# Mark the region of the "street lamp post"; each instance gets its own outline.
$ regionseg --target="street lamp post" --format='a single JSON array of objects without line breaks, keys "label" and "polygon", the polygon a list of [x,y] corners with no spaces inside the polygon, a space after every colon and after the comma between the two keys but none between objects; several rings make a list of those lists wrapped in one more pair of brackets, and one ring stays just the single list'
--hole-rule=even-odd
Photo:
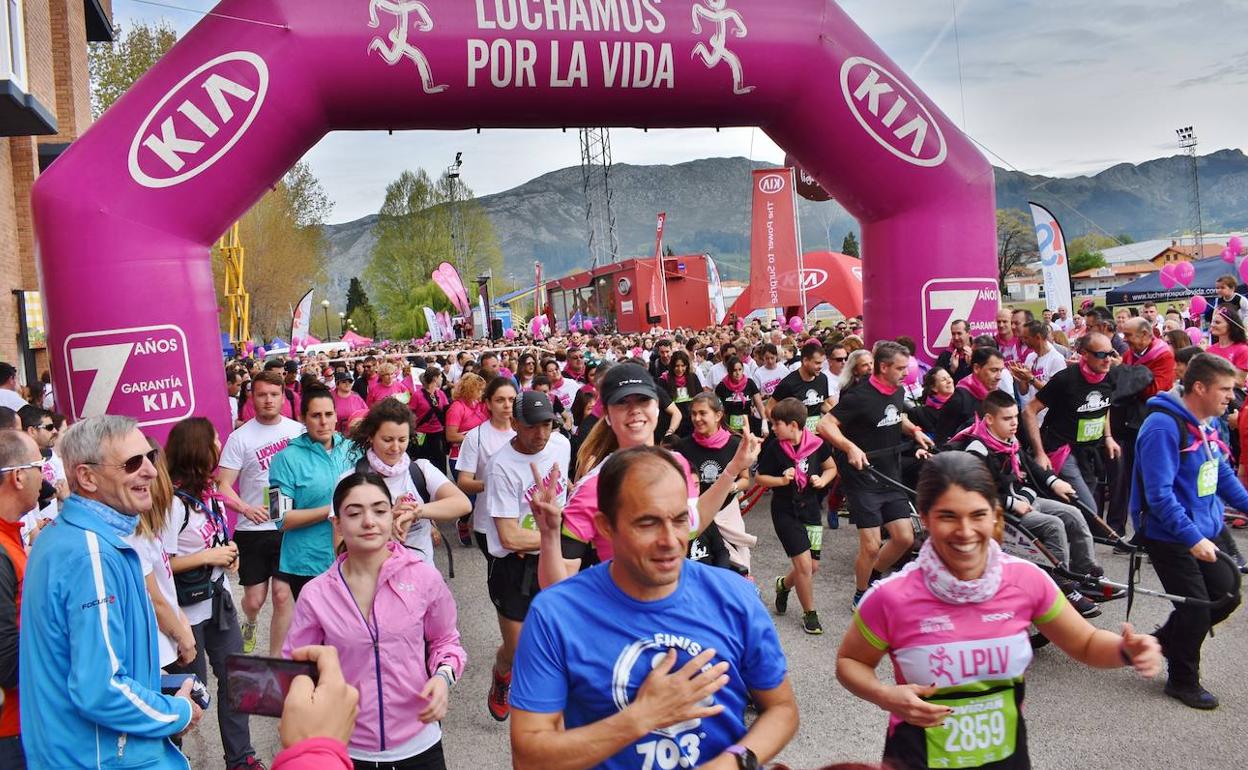
[{"label": "street lamp post", "polygon": [[330,302],[326,299],[321,301],[321,303],[325,317],[326,329],[326,336],[329,337],[332,342],[332,330],[329,324],[329,314],[328,316]]},{"label": "street lamp post", "polygon": [[345,331],[345,312],[339,312],[338,314],[340,325],[340,329],[339,338],[341,339]]}]

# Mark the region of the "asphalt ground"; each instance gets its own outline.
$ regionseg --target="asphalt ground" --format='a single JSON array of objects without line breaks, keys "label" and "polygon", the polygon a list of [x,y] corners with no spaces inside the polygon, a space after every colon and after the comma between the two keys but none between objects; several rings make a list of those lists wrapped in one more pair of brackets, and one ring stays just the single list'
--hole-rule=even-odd
[{"label": "asphalt ground", "polygon": [[[1222,701],[1216,712],[1196,712],[1163,695],[1164,675],[1150,682],[1127,670],[1095,671],[1072,661],[1053,646],[1038,651],[1027,676],[1026,716],[1033,767],[1069,770],[1109,770],[1119,768],[1238,768],[1248,764],[1244,718],[1248,713],[1248,622],[1241,608],[1204,644],[1203,681]],[[836,649],[851,619],[852,567],[857,542],[856,533],[843,518],[839,530],[825,532],[822,565],[816,577],[816,603],[826,634],[808,637],[800,628],[800,611],[794,596],[788,615],[775,618],[800,707],[801,726],[779,758],[796,770],[813,770],[838,761],[879,761],[887,723],[884,712],[851,696],[834,678]],[[454,546],[456,577],[449,582],[459,607],[459,628],[470,660],[452,695],[442,739],[449,769],[511,767],[507,724],[493,721],[485,706],[493,656],[499,640],[494,611],[486,593],[484,559],[477,549]],[[770,609],[774,577],[787,571],[788,563],[775,537],[764,498],[745,521],[761,543],[753,552],[754,571]],[[214,709],[183,745],[195,770],[223,767]],[[276,719],[252,717],[252,741],[261,759],[268,763],[280,748]],[[1138,597],[1131,618],[1138,630],[1150,631],[1165,620],[1171,606],[1162,600]],[[1115,632],[1125,619],[1125,601],[1103,604],[1104,614],[1092,623]],[[1127,560],[1098,545],[1100,560],[1111,579],[1126,580]],[[260,626],[258,650],[267,649],[267,604]],[[1146,563],[1141,585],[1160,587]],[[1235,532],[1240,548],[1248,552],[1248,534]],[[886,660],[879,669],[882,678],[891,679],[891,666]],[[445,574],[445,550],[438,550],[438,564]]]}]

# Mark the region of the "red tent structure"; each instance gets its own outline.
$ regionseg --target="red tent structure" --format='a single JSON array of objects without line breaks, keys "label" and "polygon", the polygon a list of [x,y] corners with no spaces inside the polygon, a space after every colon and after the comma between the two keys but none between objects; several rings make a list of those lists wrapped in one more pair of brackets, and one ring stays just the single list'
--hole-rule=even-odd
[{"label": "red tent structure", "polygon": [[[863,315],[863,289],[861,260],[841,253],[825,251],[803,253],[803,279],[805,286],[807,309],[812,309],[821,304],[830,304],[847,317]],[[736,300],[729,311],[742,319],[757,308],[750,307],[749,292],[745,291]],[[798,315],[798,308],[786,308],[785,316]]]},{"label": "red tent structure", "polygon": [[364,346],[374,343],[371,338],[364,337],[349,329],[341,338],[341,341],[346,343],[352,347],[357,347]]}]

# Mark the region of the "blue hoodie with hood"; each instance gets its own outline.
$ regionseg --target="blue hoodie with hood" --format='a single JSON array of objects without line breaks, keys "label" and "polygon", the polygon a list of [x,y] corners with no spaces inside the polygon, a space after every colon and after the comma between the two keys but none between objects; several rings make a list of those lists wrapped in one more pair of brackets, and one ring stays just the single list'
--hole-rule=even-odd
[{"label": "blue hoodie with hood", "polygon": [[[1179,543],[1190,549],[1203,539],[1214,539],[1223,529],[1224,501],[1241,510],[1248,510],[1248,493],[1237,479],[1226,454],[1212,439],[1218,435],[1205,429],[1182,401],[1168,392],[1153,397],[1146,403],[1154,412],[1147,417],[1140,428],[1136,444],[1136,468],[1133,473],[1130,501],[1130,511],[1136,531],[1153,540]],[[1202,497],[1198,493],[1198,478],[1201,466],[1211,459],[1218,463],[1216,492]],[[1184,425],[1183,435],[1179,436],[1176,416]],[[1146,515],[1142,510],[1146,501],[1148,509]]]}]

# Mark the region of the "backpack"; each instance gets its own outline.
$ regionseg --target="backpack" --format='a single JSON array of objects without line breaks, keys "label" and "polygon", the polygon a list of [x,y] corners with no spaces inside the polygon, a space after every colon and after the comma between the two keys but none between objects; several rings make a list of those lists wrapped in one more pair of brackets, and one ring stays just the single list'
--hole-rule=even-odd
[{"label": "backpack", "polygon": [[[433,502],[428,490],[426,478],[416,459],[409,462],[409,475],[417,493],[423,503]],[[448,577],[452,579],[455,577],[454,569],[453,554],[449,539],[443,535],[442,539],[446,550],[448,562]],[[371,468],[366,457],[362,457],[356,462],[355,469],[356,473],[375,473]],[[437,524],[432,524],[436,528]]]}]

